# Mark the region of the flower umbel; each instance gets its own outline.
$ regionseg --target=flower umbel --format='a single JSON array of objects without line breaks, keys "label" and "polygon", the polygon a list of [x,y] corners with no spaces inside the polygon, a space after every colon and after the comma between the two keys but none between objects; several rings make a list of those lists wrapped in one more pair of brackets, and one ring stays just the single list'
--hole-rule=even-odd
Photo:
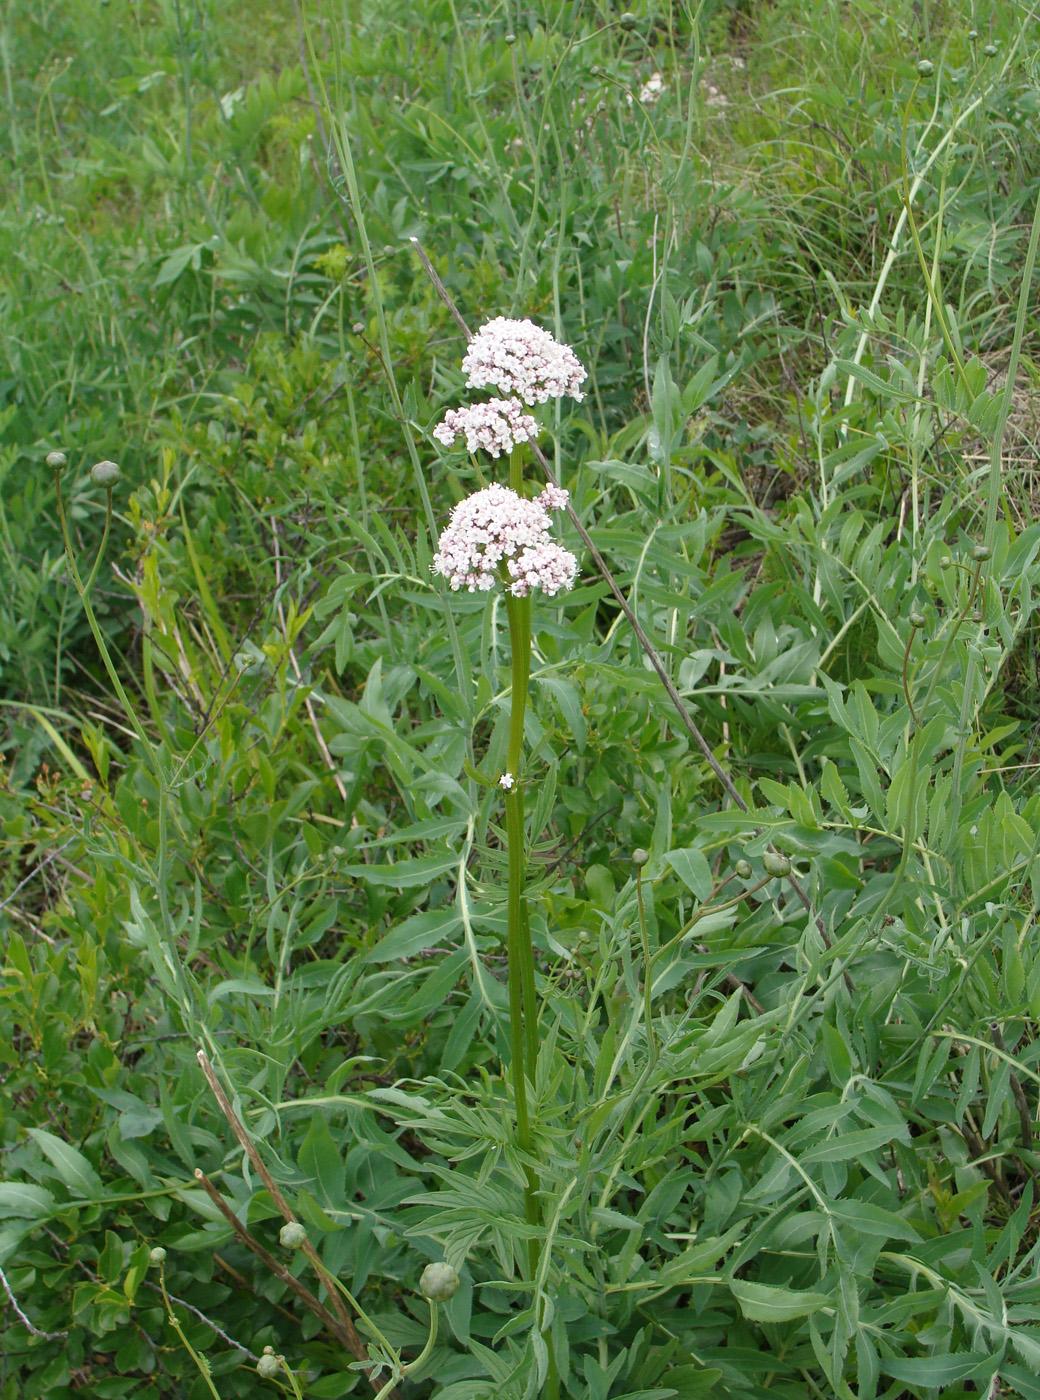
[{"label": "flower umbel", "polygon": [[521,402],[517,398],[505,399],[494,398],[486,402],[448,411],[441,422],[433,431],[433,436],[446,445],[451,446],[459,435],[464,436],[467,448],[472,454],[482,448],[494,458],[510,453],[516,445],[535,439],[539,430],[535,419],[524,412]]},{"label": "flower umbel", "polygon": [[586,371],[570,347],[559,342],[549,333],[530,321],[496,317],[482,326],[468,346],[462,365],[470,388],[496,387],[504,393],[517,396],[528,404],[537,404],[568,395],[579,401],[583,398],[580,387],[586,377]]},{"label": "flower umbel", "polygon": [[500,580],[514,596],[524,596],[537,589],[551,597],[572,587],[577,573],[577,557],[551,539],[549,509],[560,509],[566,502],[566,492],[551,486],[536,500],[526,500],[509,488],[494,484],[458,502],[440,539],[440,546],[432,561],[432,571],[446,578],[453,590],[489,591]]}]

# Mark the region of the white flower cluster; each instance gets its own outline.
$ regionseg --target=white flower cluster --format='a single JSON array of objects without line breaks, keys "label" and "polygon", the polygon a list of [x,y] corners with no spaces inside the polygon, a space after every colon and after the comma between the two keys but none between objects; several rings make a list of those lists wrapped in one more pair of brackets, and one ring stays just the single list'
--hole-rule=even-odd
[{"label": "white flower cluster", "polygon": [[469,388],[495,387],[503,393],[516,396],[529,405],[544,403],[549,399],[567,396],[582,401],[581,386],[586,377],[586,371],[570,347],[559,342],[549,333],[528,320],[519,320],[497,317],[486,323],[471,340],[462,363]]},{"label": "white flower cluster", "polygon": [[535,500],[526,500],[510,489],[494,483],[456,504],[432,562],[432,570],[446,578],[452,589],[483,593],[492,589],[500,576],[512,595],[522,597],[537,589],[551,597],[572,587],[577,573],[577,557],[551,539],[549,511],[565,506],[568,492],[551,485]]},{"label": "white flower cluster", "polygon": [[451,446],[459,435],[464,437],[468,451],[473,453],[483,448],[493,458],[510,453],[515,445],[536,439],[539,427],[533,417],[523,412],[523,407],[518,399],[495,399],[448,411],[442,421],[433,431],[433,436],[447,446]]},{"label": "white flower cluster", "polygon": [[645,105],[653,105],[664,91],[664,83],[660,72],[654,72],[640,90],[639,95],[639,101]]}]

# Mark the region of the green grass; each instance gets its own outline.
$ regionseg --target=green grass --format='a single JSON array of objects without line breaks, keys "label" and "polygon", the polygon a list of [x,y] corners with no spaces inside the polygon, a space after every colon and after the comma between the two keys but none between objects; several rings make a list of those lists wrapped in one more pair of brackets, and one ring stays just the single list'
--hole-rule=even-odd
[{"label": "green grass", "polygon": [[[0,929],[1,1397],[369,1395],[427,1341],[421,1269],[445,1257],[462,1275],[424,1367],[399,1380],[402,1400],[569,1395],[575,1399],[1036,1396],[1038,1050],[1036,687],[1035,286],[1023,285],[1040,178],[1033,20],[1024,6],[774,4],[608,5],[306,4],[5,0],[0,59],[10,120],[0,135],[0,338]],[[508,1078],[504,817],[495,784],[506,754],[510,698],[505,607],[433,586],[430,537],[452,505],[502,467],[442,450],[429,430],[461,393],[462,335],[421,266],[418,237],[466,320],[528,315],[572,344],[590,372],[584,403],[542,413],[548,456],[747,812],[726,791],[671,705],[589,556],[572,595],[537,606],[527,747],[531,922],[541,1014],[531,1158],[518,1152]],[[286,1268],[332,1307],[314,1263],[279,1246],[282,1215],[206,1086],[196,1051],[210,1056],[260,1154],[385,1369],[373,1387],[337,1334],[285,1281]],[[47,451],[62,449],[69,533],[83,575],[101,541],[106,495],[88,476],[98,458],[121,463],[113,530],[87,615],[66,562]],[[792,858],[812,912],[762,865],[770,846]],[[540,1187],[535,1283],[528,1274],[527,1167]],[[254,1369],[267,1345],[292,1368],[271,1382]],[[194,1175],[198,1169],[239,1216],[235,1232]],[[637,96],[654,71],[665,89],[651,105]],[[101,661],[100,636],[133,715]]]}]

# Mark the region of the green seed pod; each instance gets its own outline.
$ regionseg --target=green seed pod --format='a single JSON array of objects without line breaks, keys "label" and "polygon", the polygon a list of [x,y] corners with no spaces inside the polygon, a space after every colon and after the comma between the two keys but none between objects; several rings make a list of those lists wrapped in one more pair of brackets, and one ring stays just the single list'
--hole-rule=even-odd
[{"label": "green seed pod", "polygon": [[633,864],[640,868],[646,865],[650,857],[648,851],[643,848],[636,848],[632,853],[631,859]]},{"label": "green seed pod", "polygon": [[989,43],[984,47],[983,52],[986,57],[992,57],[996,55],[997,51],[997,44]]},{"label": "green seed pod", "polygon": [[286,1249],[298,1249],[307,1243],[307,1233],[304,1227],[297,1222],[291,1222],[284,1225],[281,1229],[279,1235],[280,1244]]},{"label": "green seed pod", "polygon": [[121,473],[118,464],[107,459],[95,463],[90,470],[90,478],[93,483],[108,488],[113,486],[119,479]]},{"label": "green seed pod", "polygon": [[157,1266],[163,1264],[167,1256],[167,1251],[162,1246],[158,1246],[151,1249],[149,1256],[150,1263]]},{"label": "green seed pod", "polygon": [[445,1262],[427,1264],[419,1279],[419,1291],[430,1301],[440,1303],[449,1301],[457,1291],[460,1281],[457,1271]]},{"label": "green seed pod", "polygon": [[52,451],[47,454],[46,459],[46,465],[53,469],[60,469],[66,466],[67,462],[67,457],[62,451]]},{"label": "green seed pod", "polygon": [[277,1377],[282,1367],[281,1358],[266,1351],[259,1359],[256,1369],[259,1376],[264,1379],[273,1379]]},{"label": "green seed pod", "polygon": [[735,874],[741,879],[746,879],[750,878],[753,872],[753,868],[750,862],[743,858],[736,861],[734,868]]},{"label": "green seed pod", "polygon": [[917,65],[917,72],[922,77],[926,77],[931,76],[934,71],[934,65],[929,59],[921,59]]},{"label": "green seed pod", "polygon": [[783,877],[789,875],[791,871],[791,862],[788,857],[780,853],[772,851],[766,851],[763,856],[763,867],[770,876]]},{"label": "green seed pod", "polygon": [[636,16],[631,11],[625,11],[620,15],[618,23],[623,30],[630,31],[635,29],[637,24]]},{"label": "green seed pod", "polygon": [[919,612],[915,611],[910,614],[910,622],[913,628],[917,629],[924,628],[926,621],[924,615]]},{"label": "green seed pod", "polygon": [[992,552],[990,548],[982,544],[978,544],[973,547],[971,553],[972,559],[977,562],[983,562],[990,559]]}]

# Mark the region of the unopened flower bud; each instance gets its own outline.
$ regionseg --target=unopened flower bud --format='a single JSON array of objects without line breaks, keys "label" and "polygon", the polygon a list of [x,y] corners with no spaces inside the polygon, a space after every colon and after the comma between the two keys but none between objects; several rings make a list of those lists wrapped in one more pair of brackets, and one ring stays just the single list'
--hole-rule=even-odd
[{"label": "unopened flower bud", "polygon": [[643,848],[636,848],[632,853],[631,859],[634,865],[641,868],[649,861],[649,852]]},{"label": "unopened flower bud", "polygon": [[119,465],[108,459],[95,463],[90,470],[91,481],[96,485],[103,486],[107,488],[113,486],[118,480],[121,474]]},{"label": "unopened flower bud", "polygon": [[944,569],[951,567],[953,563],[953,559],[949,555],[945,555],[940,558],[940,566]]},{"label": "unopened flower bud", "polygon": [[504,35],[504,42],[510,46],[516,43],[516,34],[510,31]]},{"label": "unopened flower bud", "polygon": [[280,1244],[286,1249],[299,1249],[307,1242],[307,1234],[305,1228],[297,1222],[291,1222],[284,1225],[280,1230],[279,1237]]},{"label": "unopened flower bud", "polygon": [[630,31],[636,28],[637,22],[636,17],[631,11],[624,11],[619,18],[619,24],[622,29]]},{"label": "unopened flower bud", "polygon": [[975,29],[970,29],[967,36],[969,40],[973,41],[978,38],[978,31]]},{"label": "unopened flower bud", "polygon": [[265,1349],[265,1353],[259,1358],[256,1369],[259,1376],[264,1379],[273,1379],[277,1377],[281,1369],[281,1361],[279,1357],[269,1352]]},{"label": "unopened flower bud", "polygon": [[791,871],[791,862],[788,857],[778,852],[766,851],[763,856],[763,867],[770,876],[781,877],[789,875]]},{"label": "unopened flower bud", "polygon": [[149,1256],[150,1263],[157,1266],[163,1264],[167,1256],[167,1251],[162,1246],[157,1246],[151,1249]]},{"label": "unopened flower bud", "polygon": [[910,613],[910,621],[913,628],[918,629],[925,627],[926,618],[919,612],[915,611]]},{"label": "unopened flower bud", "polygon": [[996,55],[997,51],[997,44],[989,43],[984,47],[983,52],[985,56],[992,57]]},{"label": "unopened flower bud", "polygon": [[419,1279],[419,1291],[430,1301],[439,1303],[446,1302],[452,1298],[458,1289],[460,1281],[457,1271],[445,1262],[427,1264]]},{"label": "unopened flower bud", "polygon": [[45,460],[48,467],[55,469],[59,469],[65,467],[67,463],[67,457],[62,451],[53,451],[48,453]]},{"label": "unopened flower bud", "polygon": [[745,859],[741,858],[735,863],[734,870],[739,879],[747,879],[751,877],[753,870],[751,863]]},{"label": "unopened flower bud", "polygon": [[934,65],[929,59],[921,59],[917,65],[917,72],[922,77],[926,77],[931,76],[934,70]]},{"label": "unopened flower bud", "polygon": [[977,544],[972,548],[971,555],[972,559],[977,562],[983,562],[990,559],[992,551],[989,547],[983,544]]}]

